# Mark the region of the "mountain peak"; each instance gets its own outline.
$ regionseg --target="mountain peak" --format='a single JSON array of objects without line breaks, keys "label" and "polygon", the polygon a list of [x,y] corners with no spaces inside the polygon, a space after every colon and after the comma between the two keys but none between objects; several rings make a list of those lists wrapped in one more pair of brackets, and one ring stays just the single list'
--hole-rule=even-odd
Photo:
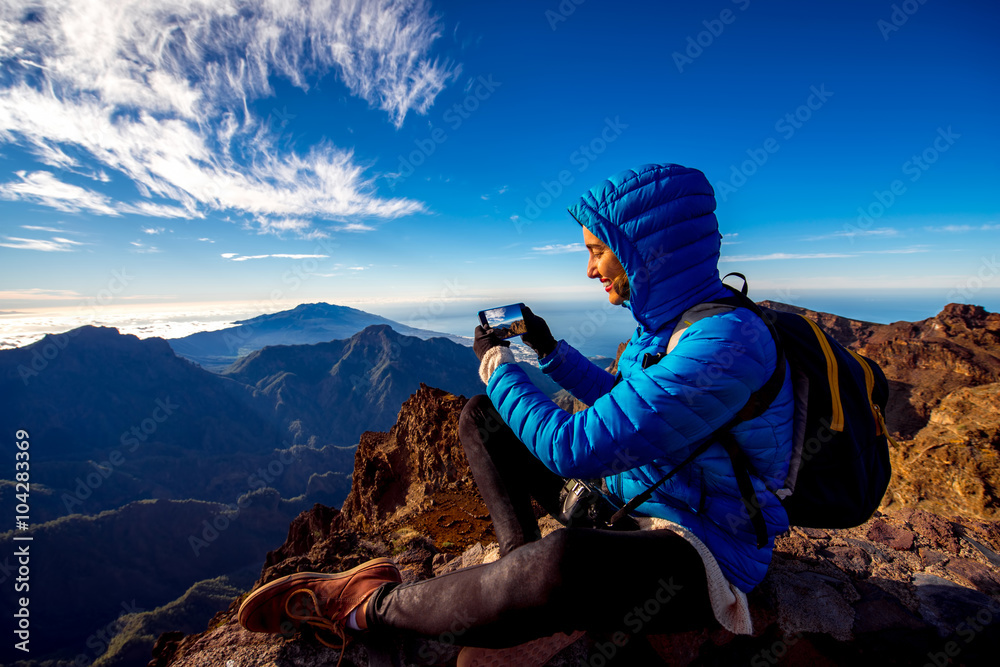
[{"label": "mountain peak", "polygon": [[172,357],[174,353],[165,339],[157,337],[141,339],[137,335],[121,333],[117,328],[104,326],[86,325],[60,334],[47,334],[41,339],[22,348],[31,354],[38,350],[47,358],[55,358],[50,349],[55,348],[61,351],[70,348],[81,351],[123,352],[145,356],[151,354],[161,355],[168,352]]},{"label": "mountain peak", "polygon": [[253,323],[268,322],[277,319],[303,319],[354,316],[365,316],[379,318],[354,308],[322,302],[300,304],[291,309],[262,315],[243,320],[238,320],[234,323],[244,325]]}]

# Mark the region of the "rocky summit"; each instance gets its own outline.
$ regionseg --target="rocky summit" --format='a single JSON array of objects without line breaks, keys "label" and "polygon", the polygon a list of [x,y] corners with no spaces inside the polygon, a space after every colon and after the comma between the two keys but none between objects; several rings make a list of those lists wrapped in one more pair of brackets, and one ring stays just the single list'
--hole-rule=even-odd
[{"label": "rocky summit", "polygon": [[[764,582],[750,594],[755,634],[738,637],[716,626],[697,631],[664,635],[625,635],[626,641],[588,632],[549,661],[549,665],[857,665],[993,665],[1000,646],[1000,525],[996,521],[998,425],[1000,386],[999,317],[975,307],[951,305],[936,317],[916,323],[870,324],[818,313],[817,320],[854,349],[879,361],[892,383],[890,427],[900,438],[893,449],[894,479],[880,511],[862,526],[846,530],[793,529],[777,539],[773,564]],[[386,433],[364,433],[356,454],[352,490],[341,510],[317,505],[294,520],[284,544],[268,554],[257,585],[296,571],[337,572],[379,555],[392,558],[403,571],[404,581],[417,581],[498,557],[488,514],[472,482],[457,435],[457,420],[466,399],[423,385],[402,406],[395,425]],[[307,630],[288,638],[247,633],[234,620],[242,595],[198,634],[166,633],[156,642],[151,667],[282,665],[301,667],[336,664],[340,652],[322,646]],[[454,634],[430,640],[410,637],[363,639],[348,647],[342,665],[455,665],[461,631]],[[542,517],[543,532],[559,528],[549,517]]]}]

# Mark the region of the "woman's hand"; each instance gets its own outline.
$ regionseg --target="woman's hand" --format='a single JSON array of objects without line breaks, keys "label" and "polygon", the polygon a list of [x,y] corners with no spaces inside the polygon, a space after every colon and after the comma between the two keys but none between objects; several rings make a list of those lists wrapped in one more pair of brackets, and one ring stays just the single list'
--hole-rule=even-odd
[{"label": "woman's hand", "polygon": [[557,343],[552,335],[546,322],[541,318],[533,314],[527,306],[522,306],[522,313],[526,330],[522,337],[522,341],[536,352],[539,359],[544,358],[555,350]]},{"label": "woman's hand", "polygon": [[477,326],[475,332],[473,349],[478,359],[481,361],[488,350],[496,346],[510,347],[509,341],[501,339],[497,336],[492,328],[486,330],[481,326]]}]

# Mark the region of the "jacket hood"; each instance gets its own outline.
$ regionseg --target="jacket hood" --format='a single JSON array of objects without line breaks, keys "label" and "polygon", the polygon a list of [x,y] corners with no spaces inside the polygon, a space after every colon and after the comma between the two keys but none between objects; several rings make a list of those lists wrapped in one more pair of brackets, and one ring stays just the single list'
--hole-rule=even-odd
[{"label": "jacket hood", "polygon": [[629,279],[630,297],[626,304],[641,327],[653,333],[671,323],[690,307],[726,293],[718,273],[721,238],[715,213],[716,203],[712,187],[701,171],[674,164],[648,164],[613,176],[584,194],[569,211],[574,218],[609,247],[621,262]]}]

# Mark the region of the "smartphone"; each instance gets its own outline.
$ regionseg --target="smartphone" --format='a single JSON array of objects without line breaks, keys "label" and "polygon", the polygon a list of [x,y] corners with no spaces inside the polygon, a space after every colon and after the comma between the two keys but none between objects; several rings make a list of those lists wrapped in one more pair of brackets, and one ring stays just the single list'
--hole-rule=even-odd
[{"label": "smartphone", "polygon": [[478,314],[481,325],[485,328],[492,328],[501,339],[506,339],[521,335],[526,331],[522,313],[523,303],[509,305],[482,310]]}]

